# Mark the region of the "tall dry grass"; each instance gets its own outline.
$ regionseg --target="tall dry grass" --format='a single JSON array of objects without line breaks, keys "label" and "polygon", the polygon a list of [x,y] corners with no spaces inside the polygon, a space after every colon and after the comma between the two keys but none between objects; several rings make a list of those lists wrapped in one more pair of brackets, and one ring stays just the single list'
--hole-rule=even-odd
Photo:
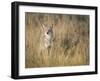
[{"label": "tall dry grass", "polygon": [[[89,16],[87,15],[72,15],[66,14],[68,15],[62,14],[56,14],[32,13],[26,12],[25,15],[25,66],[26,68],[41,67],[50,67],[61,66],[65,66],[88,65],[89,63]],[[43,51],[45,52],[39,53],[40,37],[42,32],[41,31],[41,26],[40,22],[49,26],[52,24],[53,24],[54,38],[53,45],[49,50],[49,52]]]}]

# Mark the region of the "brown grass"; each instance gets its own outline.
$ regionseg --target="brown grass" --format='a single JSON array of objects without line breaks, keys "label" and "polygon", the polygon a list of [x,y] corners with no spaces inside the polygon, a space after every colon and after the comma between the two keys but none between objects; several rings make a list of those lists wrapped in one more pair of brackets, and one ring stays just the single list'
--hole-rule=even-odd
[{"label": "brown grass", "polygon": [[[65,66],[88,65],[89,63],[89,16],[87,15],[73,15],[55,14],[31,13],[26,12],[25,15],[25,49],[25,66],[26,68],[41,67],[50,67],[61,66]],[[53,25],[55,36],[53,43],[53,45],[49,51],[49,53],[47,52],[42,52],[42,54],[38,53],[39,49],[40,40],[41,32],[41,27],[40,22],[49,26],[49,25],[53,24]]]}]

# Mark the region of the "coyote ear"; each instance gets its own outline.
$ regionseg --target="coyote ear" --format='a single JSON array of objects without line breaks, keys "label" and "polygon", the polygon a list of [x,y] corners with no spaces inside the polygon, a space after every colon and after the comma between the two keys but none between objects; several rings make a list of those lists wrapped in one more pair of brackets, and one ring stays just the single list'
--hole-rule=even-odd
[{"label": "coyote ear", "polygon": [[44,24],[41,24],[42,27],[41,27],[43,31],[46,27]]}]

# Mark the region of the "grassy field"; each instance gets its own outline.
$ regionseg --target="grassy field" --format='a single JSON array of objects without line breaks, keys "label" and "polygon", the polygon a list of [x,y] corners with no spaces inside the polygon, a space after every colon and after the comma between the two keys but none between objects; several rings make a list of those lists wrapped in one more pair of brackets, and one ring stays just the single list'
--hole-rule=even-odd
[{"label": "grassy field", "polygon": [[[72,15],[66,14],[68,15],[60,14],[54,14],[32,13],[26,12],[25,15],[25,66],[26,68],[43,67],[47,67],[64,66],[71,66],[88,65],[89,63],[89,16],[87,15]],[[53,24],[53,29],[55,34],[54,38],[53,45],[49,51],[49,53],[45,51],[46,52],[42,52],[42,54],[39,53],[40,43],[40,37],[42,32],[41,31],[41,26],[40,22],[49,26],[52,24]]]}]

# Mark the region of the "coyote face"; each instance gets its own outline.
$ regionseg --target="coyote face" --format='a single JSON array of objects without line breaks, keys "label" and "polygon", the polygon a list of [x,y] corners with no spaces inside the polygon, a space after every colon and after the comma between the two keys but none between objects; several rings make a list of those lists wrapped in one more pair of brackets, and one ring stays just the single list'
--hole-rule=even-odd
[{"label": "coyote face", "polygon": [[53,26],[47,27],[43,25],[42,26],[42,30],[40,39],[40,43],[41,49],[51,48],[53,41]]}]

